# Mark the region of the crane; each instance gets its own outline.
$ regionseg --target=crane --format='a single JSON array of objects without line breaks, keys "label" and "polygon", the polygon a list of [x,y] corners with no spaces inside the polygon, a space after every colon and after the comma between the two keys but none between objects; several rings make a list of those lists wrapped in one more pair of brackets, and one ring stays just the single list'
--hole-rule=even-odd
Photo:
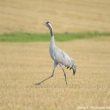
[{"label": "crane", "polygon": [[55,72],[55,70],[58,64],[60,66],[64,74],[64,76],[66,84],[67,84],[66,72],[64,70],[63,66],[67,67],[66,68],[71,70],[72,68],[73,74],[74,76],[76,72],[76,66],[75,62],[69,55],[59,48],[57,47],[55,43],[53,30],[52,25],[49,21],[45,22],[45,24],[48,28],[50,32],[50,36],[51,36],[49,49],[50,55],[53,60],[53,70],[50,76],[41,81],[35,84],[38,85],[39,85],[49,79],[53,77]]}]

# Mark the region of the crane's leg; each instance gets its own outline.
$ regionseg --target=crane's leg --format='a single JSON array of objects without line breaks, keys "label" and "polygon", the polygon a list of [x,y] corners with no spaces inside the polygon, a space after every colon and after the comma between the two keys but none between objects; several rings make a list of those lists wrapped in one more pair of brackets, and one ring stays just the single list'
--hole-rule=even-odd
[{"label": "crane's leg", "polygon": [[61,64],[60,67],[62,68],[64,75],[66,84],[67,86],[67,81],[66,74]]},{"label": "crane's leg", "polygon": [[53,77],[54,75],[55,69],[57,65],[57,63],[54,63],[53,70],[51,76],[50,76],[39,82],[34,85],[39,85],[49,79]]}]

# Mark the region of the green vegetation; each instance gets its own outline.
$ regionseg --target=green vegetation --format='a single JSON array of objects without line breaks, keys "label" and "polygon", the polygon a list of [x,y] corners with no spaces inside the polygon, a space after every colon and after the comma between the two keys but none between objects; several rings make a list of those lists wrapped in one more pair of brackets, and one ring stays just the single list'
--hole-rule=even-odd
[{"label": "green vegetation", "polygon": [[[8,33],[0,34],[0,42],[29,42],[44,41],[49,41],[50,39],[50,35],[46,33],[33,33],[19,32],[16,32],[12,33]],[[73,33],[69,33],[65,32],[67,33],[56,33],[55,35],[55,39],[58,41],[68,41],[76,39],[90,38],[104,36],[110,36],[110,32],[81,32]]]}]

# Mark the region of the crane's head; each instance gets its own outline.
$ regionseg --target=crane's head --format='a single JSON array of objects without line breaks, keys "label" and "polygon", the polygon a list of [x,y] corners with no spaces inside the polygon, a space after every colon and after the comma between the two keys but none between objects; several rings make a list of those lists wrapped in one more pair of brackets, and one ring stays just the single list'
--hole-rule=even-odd
[{"label": "crane's head", "polygon": [[46,22],[45,23],[45,24],[48,28],[52,30],[52,26],[50,22],[48,21]]}]

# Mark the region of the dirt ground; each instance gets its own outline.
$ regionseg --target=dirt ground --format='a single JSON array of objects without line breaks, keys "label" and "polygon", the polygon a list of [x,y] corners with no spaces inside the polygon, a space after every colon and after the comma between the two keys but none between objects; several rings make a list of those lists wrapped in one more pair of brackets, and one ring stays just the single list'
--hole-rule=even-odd
[{"label": "dirt ground", "polygon": [[54,26],[55,32],[63,32],[90,31],[110,31],[110,0],[0,0],[0,33],[7,32],[23,31],[27,32],[47,32],[43,24],[46,20],[48,20],[52,22]]},{"label": "dirt ground", "polygon": [[81,107],[86,107],[86,109],[90,110],[94,107],[110,107],[110,38],[106,38],[102,37],[102,38],[91,39],[85,40],[77,40],[69,42],[57,42],[57,45],[64,50],[70,55],[74,58],[77,64],[77,71],[75,76],[72,75],[72,71],[66,70],[67,76],[68,85],[65,84],[63,73],[59,66],[56,70],[55,76],[40,86],[33,85],[51,74],[52,68],[52,61],[49,56],[48,49],[49,42],[41,43],[43,42],[35,43],[0,43],[0,110],[57,110],[70,110],[85,109]]}]

